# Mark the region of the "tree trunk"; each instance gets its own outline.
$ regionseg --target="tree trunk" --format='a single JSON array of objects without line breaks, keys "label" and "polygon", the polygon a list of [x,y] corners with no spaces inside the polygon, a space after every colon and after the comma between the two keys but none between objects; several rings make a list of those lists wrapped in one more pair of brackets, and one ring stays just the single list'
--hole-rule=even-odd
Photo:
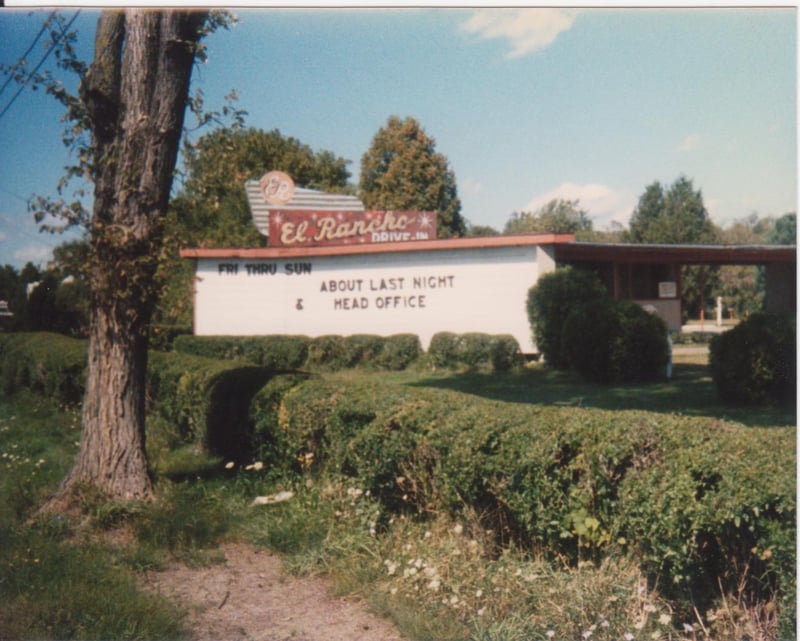
[{"label": "tree trunk", "polygon": [[82,83],[80,93],[87,110],[93,136],[95,196],[91,228],[89,269],[92,309],[86,389],[82,417],[83,429],[78,456],[54,504],[68,503],[74,488],[89,484],[110,497],[122,499],[148,499],[153,492],[145,451],[145,382],[149,323],[156,293],[154,277],[162,241],[162,231],[182,129],[196,47],[206,15],[202,12],[131,10],[104,12],[98,23],[94,60]]}]

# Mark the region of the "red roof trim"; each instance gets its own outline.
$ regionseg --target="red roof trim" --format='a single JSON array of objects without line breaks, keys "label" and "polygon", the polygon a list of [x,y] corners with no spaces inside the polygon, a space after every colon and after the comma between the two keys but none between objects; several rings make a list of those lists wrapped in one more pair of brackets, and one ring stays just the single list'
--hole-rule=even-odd
[{"label": "red roof trim", "polygon": [[202,258],[223,258],[266,259],[323,256],[358,255],[405,252],[474,249],[523,246],[552,245],[574,242],[574,234],[520,234],[514,235],[442,239],[404,242],[293,248],[279,247],[257,248],[196,248],[180,249],[181,258],[197,259]]}]

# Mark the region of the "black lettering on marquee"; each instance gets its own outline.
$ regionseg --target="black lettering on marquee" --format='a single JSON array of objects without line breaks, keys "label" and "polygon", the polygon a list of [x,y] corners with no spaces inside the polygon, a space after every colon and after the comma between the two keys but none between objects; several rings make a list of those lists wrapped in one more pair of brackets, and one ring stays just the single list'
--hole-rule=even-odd
[{"label": "black lettering on marquee", "polygon": [[273,275],[277,273],[277,264],[273,263],[249,263],[244,265],[249,276],[256,275]]},{"label": "black lettering on marquee", "polygon": [[312,274],[312,263],[308,262],[304,262],[302,263],[287,263],[284,268],[287,275],[295,275]]},{"label": "black lettering on marquee", "polygon": [[435,276],[413,277],[413,289],[419,289],[453,288],[455,275],[448,275],[446,276]]}]

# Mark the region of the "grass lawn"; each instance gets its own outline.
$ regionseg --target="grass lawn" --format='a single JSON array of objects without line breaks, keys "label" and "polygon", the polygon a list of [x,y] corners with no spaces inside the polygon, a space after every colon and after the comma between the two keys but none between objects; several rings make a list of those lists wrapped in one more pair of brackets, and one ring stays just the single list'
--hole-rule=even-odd
[{"label": "grass lawn", "polygon": [[673,375],[670,381],[647,384],[609,386],[584,382],[570,373],[554,371],[538,363],[534,363],[521,372],[508,374],[450,373],[415,374],[411,379],[408,374],[397,375],[404,384],[448,389],[506,402],[566,406],[578,406],[612,410],[641,410],[670,413],[732,421],[753,427],[796,426],[796,407],[735,407],[719,401],[708,367],[708,354],[701,348],[677,348],[673,358]]}]

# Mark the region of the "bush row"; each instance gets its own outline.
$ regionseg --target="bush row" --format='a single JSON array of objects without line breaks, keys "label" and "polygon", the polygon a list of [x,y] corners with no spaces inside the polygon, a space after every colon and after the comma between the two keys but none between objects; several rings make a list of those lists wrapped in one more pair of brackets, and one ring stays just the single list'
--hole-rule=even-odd
[{"label": "bush row", "polygon": [[[195,443],[227,456],[238,458],[253,450],[252,435],[248,418],[252,397],[272,377],[272,369],[193,355],[150,351],[147,375],[147,388],[149,419],[162,419],[174,434],[176,443]],[[6,396],[24,387],[62,402],[73,404],[81,401],[85,390],[85,376],[87,357],[87,341],[50,333],[0,334],[0,388]]]},{"label": "bush row", "polygon": [[500,545],[512,541],[536,552],[577,560],[598,560],[611,553],[636,556],[665,595],[702,605],[702,597],[718,593],[719,582],[733,592],[746,573],[747,591],[767,602],[778,592],[790,607],[794,600],[795,536],[795,436],[793,431],[748,429],[711,420],[647,413],[625,413],[573,408],[546,408],[480,400],[449,391],[407,388],[375,382],[315,378],[302,381],[277,378],[255,395],[252,416],[269,465],[287,470],[342,474],[352,477],[391,511],[409,510],[423,515],[443,511],[475,520],[482,530],[493,530]]},{"label": "bush row", "polygon": [[[349,336],[327,335],[313,338],[296,335],[278,335],[259,337],[204,336],[178,336],[173,343],[173,350],[184,353],[226,359],[240,359],[254,364],[279,370],[294,370],[303,369],[330,371],[356,367],[395,371],[405,369],[420,359],[423,354],[419,338],[412,334],[401,334],[385,337],[367,334]],[[441,331],[433,336],[427,355],[433,366],[448,368],[480,368],[506,372],[520,362],[520,349],[515,337],[506,335],[496,336],[480,333],[455,334]]]},{"label": "bush row", "polygon": [[10,394],[21,388],[27,388],[45,395],[63,403],[76,403],[81,400],[84,392],[87,355],[87,341],[53,333],[37,332],[24,333],[0,334],[0,386],[4,394]]}]

